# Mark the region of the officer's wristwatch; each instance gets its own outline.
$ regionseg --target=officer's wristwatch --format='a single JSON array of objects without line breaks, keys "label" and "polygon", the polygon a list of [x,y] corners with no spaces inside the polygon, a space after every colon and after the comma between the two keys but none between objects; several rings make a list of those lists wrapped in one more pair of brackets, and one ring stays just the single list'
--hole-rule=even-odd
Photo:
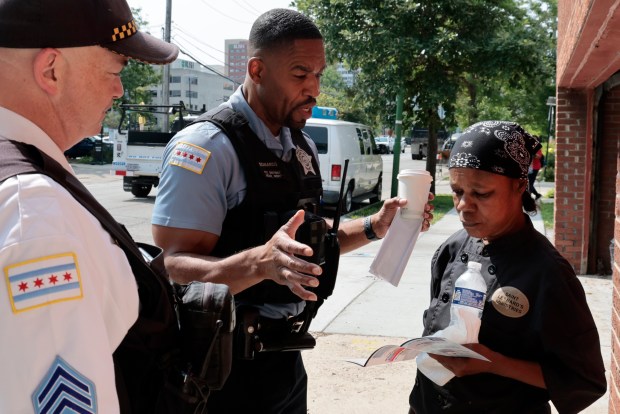
[{"label": "officer's wristwatch", "polygon": [[371,219],[370,215],[364,218],[363,223],[364,232],[368,240],[375,241],[373,240],[378,240],[380,239],[374,232],[372,228]]}]

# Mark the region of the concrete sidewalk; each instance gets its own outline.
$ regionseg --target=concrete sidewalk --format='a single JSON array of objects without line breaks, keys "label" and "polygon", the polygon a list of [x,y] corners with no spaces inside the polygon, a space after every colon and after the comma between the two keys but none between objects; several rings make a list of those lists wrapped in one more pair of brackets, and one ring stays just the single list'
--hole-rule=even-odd
[{"label": "concrete sidewalk", "polygon": [[[438,246],[461,227],[457,214],[453,209],[418,239],[398,287],[370,275],[369,268],[382,242],[371,243],[351,253],[341,256],[338,280],[333,294],[321,308],[312,325],[312,331],[318,336],[316,352],[321,350],[322,335],[349,335],[352,341],[360,341],[360,337],[393,337],[394,341],[389,341],[385,343],[399,343],[396,339],[419,337],[423,330],[422,315],[430,300],[429,287],[431,258]],[[612,284],[611,277],[604,277],[584,275],[578,276],[584,287],[588,302],[599,330],[602,352],[606,368],[609,374],[611,355],[611,314]],[[607,413],[608,396],[607,394],[584,412],[592,414]],[[545,234],[544,225],[540,213],[531,218],[537,230]],[[544,195],[553,183],[539,183],[536,188]],[[448,193],[443,182],[436,193]],[[415,367],[411,365],[407,368],[409,377],[415,372]],[[360,377],[366,374],[372,367],[359,372]],[[415,364],[412,360],[402,364]],[[409,385],[413,386],[413,379],[409,379]],[[346,344],[340,344],[346,348]]]},{"label": "concrete sidewalk", "polygon": [[[362,368],[344,361],[348,358],[367,357],[374,349],[387,344],[399,344],[422,333],[422,315],[429,302],[430,261],[436,249],[450,235],[461,228],[457,215],[452,211],[421,235],[410,258],[399,286],[395,287],[370,275],[369,268],[381,245],[380,240],[341,257],[337,284],[334,293],[321,308],[311,327],[317,339],[317,348],[302,353],[309,376],[309,414],[345,414],[406,413],[408,409],[407,398],[415,379],[415,361],[369,368]],[[588,301],[599,331],[602,353],[608,374],[611,360],[611,320],[612,286],[611,277],[603,277],[583,275],[578,277],[584,286]],[[72,162],[75,171],[87,185],[95,177],[117,182],[118,177],[110,175],[111,165],[91,165]],[[436,175],[436,194],[450,194],[450,189],[447,180],[447,168]],[[608,396],[606,395],[583,412],[590,414],[607,414]],[[535,187],[545,196],[555,183],[537,182]],[[544,234],[545,229],[540,214],[532,217],[535,227]],[[132,216],[130,230],[135,236],[143,224]],[[384,199],[388,197],[389,189],[384,187]]]}]

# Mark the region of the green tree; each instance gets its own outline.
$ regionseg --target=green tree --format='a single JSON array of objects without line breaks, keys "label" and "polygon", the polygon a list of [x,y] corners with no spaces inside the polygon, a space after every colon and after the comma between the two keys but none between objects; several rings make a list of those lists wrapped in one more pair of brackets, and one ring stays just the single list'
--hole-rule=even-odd
[{"label": "green tree", "polygon": [[[509,119],[520,123],[534,133],[539,134],[546,129],[547,119],[546,99],[555,92],[555,75],[557,15],[557,0],[514,0],[518,13],[513,14],[516,24],[509,25],[497,32],[498,36],[489,40],[488,55],[481,55],[483,66],[463,74],[463,83],[457,106],[458,125],[466,126],[483,119]],[[505,66],[512,66],[513,70],[505,70]],[[485,70],[485,65],[495,70]]]},{"label": "green tree", "polygon": [[362,101],[356,93],[354,88],[349,88],[344,81],[336,69],[336,65],[329,65],[325,70],[321,79],[321,93],[316,101],[319,106],[334,107],[338,109],[338,118],[347,121],[373,125],[374,120],[369,117],[362,104]]},{"label": "green tree", "polygon": [[149,64],[137,61],[132,59],[121,73],[121,79],[123,83],[125,92],[123,100],[127,103],[151,103],[152,97],[149,87],[161,83],[162,79],[160,71]]},{"label": "green tree", "polygon": [[[535,30],[526,30],[529,15],[527,7],[521,7],[526,0],[421,0],[416,2],[399,0],[298,0],[293,4],[317,22],[325,38],[327,55],[333,61],[346,61],[352,67],[361,68],[361,73],[358,79],[359,91],[365,103],[365,110],[378,114],[380,120],[389,124],[394,112],[393,103],[397,94],[402,93],[405,99],[404,125],[425,125],[429,131],[429,148],[426,169],[434,176],[437,145],[437,131],[441,128],[449,129],[457,125],[457,104],[466,104],[466,110],[458,111],[469,121],[478,117],[480,112],[480,87],[496,82],[503,87],[505,83],[516,87],[537,68],[540,51]],[[440,106],[445,110],[445,117],[441,120],[438,111]]]}]

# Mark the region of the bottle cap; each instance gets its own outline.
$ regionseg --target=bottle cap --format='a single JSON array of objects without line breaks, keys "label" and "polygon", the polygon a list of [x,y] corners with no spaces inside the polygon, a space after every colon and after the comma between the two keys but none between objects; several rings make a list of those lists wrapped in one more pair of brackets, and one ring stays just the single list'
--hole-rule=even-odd
[{"label": "bottle cap", "polygon": [[472,261],[469,261],[467,265],[468,269],[470,269],[480,271],[482,266],[481,267],[481,263]]}]

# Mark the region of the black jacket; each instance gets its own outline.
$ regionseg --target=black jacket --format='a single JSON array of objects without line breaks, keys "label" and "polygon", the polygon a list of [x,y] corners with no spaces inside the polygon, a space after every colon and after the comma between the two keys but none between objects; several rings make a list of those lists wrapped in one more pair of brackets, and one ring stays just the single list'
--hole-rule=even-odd
[{"label": "black jacket", "polygon": [[492,242],[485,246],[480,239],[470,238],[464,230],[455,233],[436,251],[432,262],[431,303],[424,315],[425,336],[447,327],[450,317],[450,300],[455,280],[465,271],[468,261],[472,260],[482,263],[482,273],[487,283],[487,295],[478,341],[493,350],[509,357],[538,362],[541,366],[547,389],[537,388],[515,380],[491,374],[481,374],[455,378],[440,388],[418,371],[415,385],[410,397],[410,404],[417,413],[549,413],[549,399],[560,413],[578,413],[602,396],[606,390],[605,370],[601,354],[598,332],[587,304],[583,288],[570,265],[541,233],[536,231],[528,217],[526,226],[517,233]]}]

